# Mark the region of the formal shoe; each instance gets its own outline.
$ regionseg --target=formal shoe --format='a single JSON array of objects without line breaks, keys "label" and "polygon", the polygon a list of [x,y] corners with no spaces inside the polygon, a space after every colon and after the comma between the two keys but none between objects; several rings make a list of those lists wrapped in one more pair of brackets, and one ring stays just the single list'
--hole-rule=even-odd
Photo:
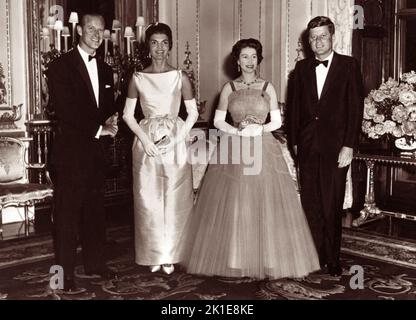
[{"label": "formal shoe", "polygon": [[91,271],[87,271],[84,273],[88,276],[97,276],[107,280],[116,279],[118,278],[117,273],[106,267],[100,269]]},{"label": "formal shoe", "polygon": [[174,271],[174,265],[172,264],[164,264],[162,267],[163,272],[169,275],[173,273]]},{"label": "formal shoe", "polygon": [[333,276],[334,277],[338,277],[342,276],[343,271],[340,265],[328,265],[328,271],[329,275]]},{"label": "formal shoe", "polygon": [[159,265],[155,265],[153,266],[149,266],[150,272],[153,273],[157,272],[161,270],[161,266]]},{"label": "formal shoe", "polygon": [[64,288],[62,292],[63,294],[70,295],[75,295],[80,294],[86,292],[86,289],[81,287],[77,287],[73,278],[67,278],[65,279],[64,280]]}]

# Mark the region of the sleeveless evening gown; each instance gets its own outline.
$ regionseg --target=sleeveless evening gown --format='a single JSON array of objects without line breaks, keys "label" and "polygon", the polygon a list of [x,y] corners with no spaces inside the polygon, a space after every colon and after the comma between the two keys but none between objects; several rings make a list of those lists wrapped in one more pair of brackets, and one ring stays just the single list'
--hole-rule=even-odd
[{"label": "sleeveless evening gown", "polygon": [[[186,160],[187,152],[185,142],[181,143],[173,150],[164,155],[153,158],[147,156],[140,141],[136,137],[132,146],[133,162],[133,182],[135,233],[135,262],[140,265],[157,265],[178,263],[181,259],[179,244],[183,235],[185,226],[192,211],[193,201],[192,170]],[[139,90],[141,107],[145,118],[138,124],[154,142],[168,134],[174,137],[185,123],[178,115],[181,101],[182,73],[179,69],[169,72],[158,74],[136,73],[134,77],[137,89]]]},{"label": "sleeveless evening gown", "polygon": [[[302,209],[295,182],[289,171],[289,166],[285,160],[288,155],[287,149],[269,133],[262,136],[261,171],[258,175],[244,175],[244,164],[210,164],[201,186],[189,227],[189,235],[185,245],[186,257],[182,265],[192,274],[213,275],[229,277],[250,277],[260,279],[269,278],[302,277],[320,269],[319,261],[306,218]],[[265,122],[270,109],[270,98],[265,91],[266,86],[261,90],[248,89],[236,91],[232,84],[233,90],[229,97],[229,111],[236,127],[248,116],[252,116]],[[252,147],[254,138],[239,137],[240,141],[251,139]]]}]

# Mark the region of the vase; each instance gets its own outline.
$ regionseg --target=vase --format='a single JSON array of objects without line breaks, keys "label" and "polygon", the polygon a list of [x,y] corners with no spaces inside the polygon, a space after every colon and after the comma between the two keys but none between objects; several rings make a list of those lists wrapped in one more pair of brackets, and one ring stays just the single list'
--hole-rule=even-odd
[{"label": "vase", "polygon": [[416,139],[413,137],[403,137],[395,140],[395,146],[399,151],[400,156],[404,157],[415,158],[416,158]]}]

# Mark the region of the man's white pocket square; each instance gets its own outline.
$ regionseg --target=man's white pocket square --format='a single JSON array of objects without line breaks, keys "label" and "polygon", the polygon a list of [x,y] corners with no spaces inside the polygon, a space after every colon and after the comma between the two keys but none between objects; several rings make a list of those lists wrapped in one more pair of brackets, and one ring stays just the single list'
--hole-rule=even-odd
[{"label": "man's white pocket square", "polygon": [[105,85],[105,87],[106,89],[111,88],[111,85]]}]

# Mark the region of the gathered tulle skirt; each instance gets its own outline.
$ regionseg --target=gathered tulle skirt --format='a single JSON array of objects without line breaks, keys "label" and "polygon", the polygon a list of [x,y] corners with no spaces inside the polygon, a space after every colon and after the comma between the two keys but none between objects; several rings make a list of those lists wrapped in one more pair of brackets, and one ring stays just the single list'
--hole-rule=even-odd
[{"label": "gathered tulle skirt", "polygon": [[[146,154],[140,141],[136,138],[133,143],[132,153],[133,157],[133,167],[132,165],[135,229],[135,260],[138,265],[156,265],[177,263],[182,260],[179,244],[185,231],[186,225],[192,212],[193,202],[192,172],[190,164],[186,161],[187,153],[185,142],[179,144],[168,153],[157,157],[150,157]],[[139,125],[154,142],[167,134],[174,137],[185,123],[179,118],[175,117],[157,117],[143,120]]]},{"label": "gathered tulle skirt", "polygon": [[[213,157],[218,164],[210,164],[201,186],[191,219],[188,222],[187,237],[183,244],[184,259],[182,263],[188,273],[229,277],[249,277],[261,279],[268,278],[302,277],[320,269],[319,261],[306,218],[301,205],[287,149],[270,134],[262,136],[261,149],[254,147],[253,138],[237,138],[246,143],[251,139],[251,155],[257,152],[257,165],[247,164],[247,156],[237,164],[220,164],[218,153],[222,152],[219,146]],[[231,154],[233,148],[229,144],[228,148]],[[229,153],[228,158],[232,157]]]}]

